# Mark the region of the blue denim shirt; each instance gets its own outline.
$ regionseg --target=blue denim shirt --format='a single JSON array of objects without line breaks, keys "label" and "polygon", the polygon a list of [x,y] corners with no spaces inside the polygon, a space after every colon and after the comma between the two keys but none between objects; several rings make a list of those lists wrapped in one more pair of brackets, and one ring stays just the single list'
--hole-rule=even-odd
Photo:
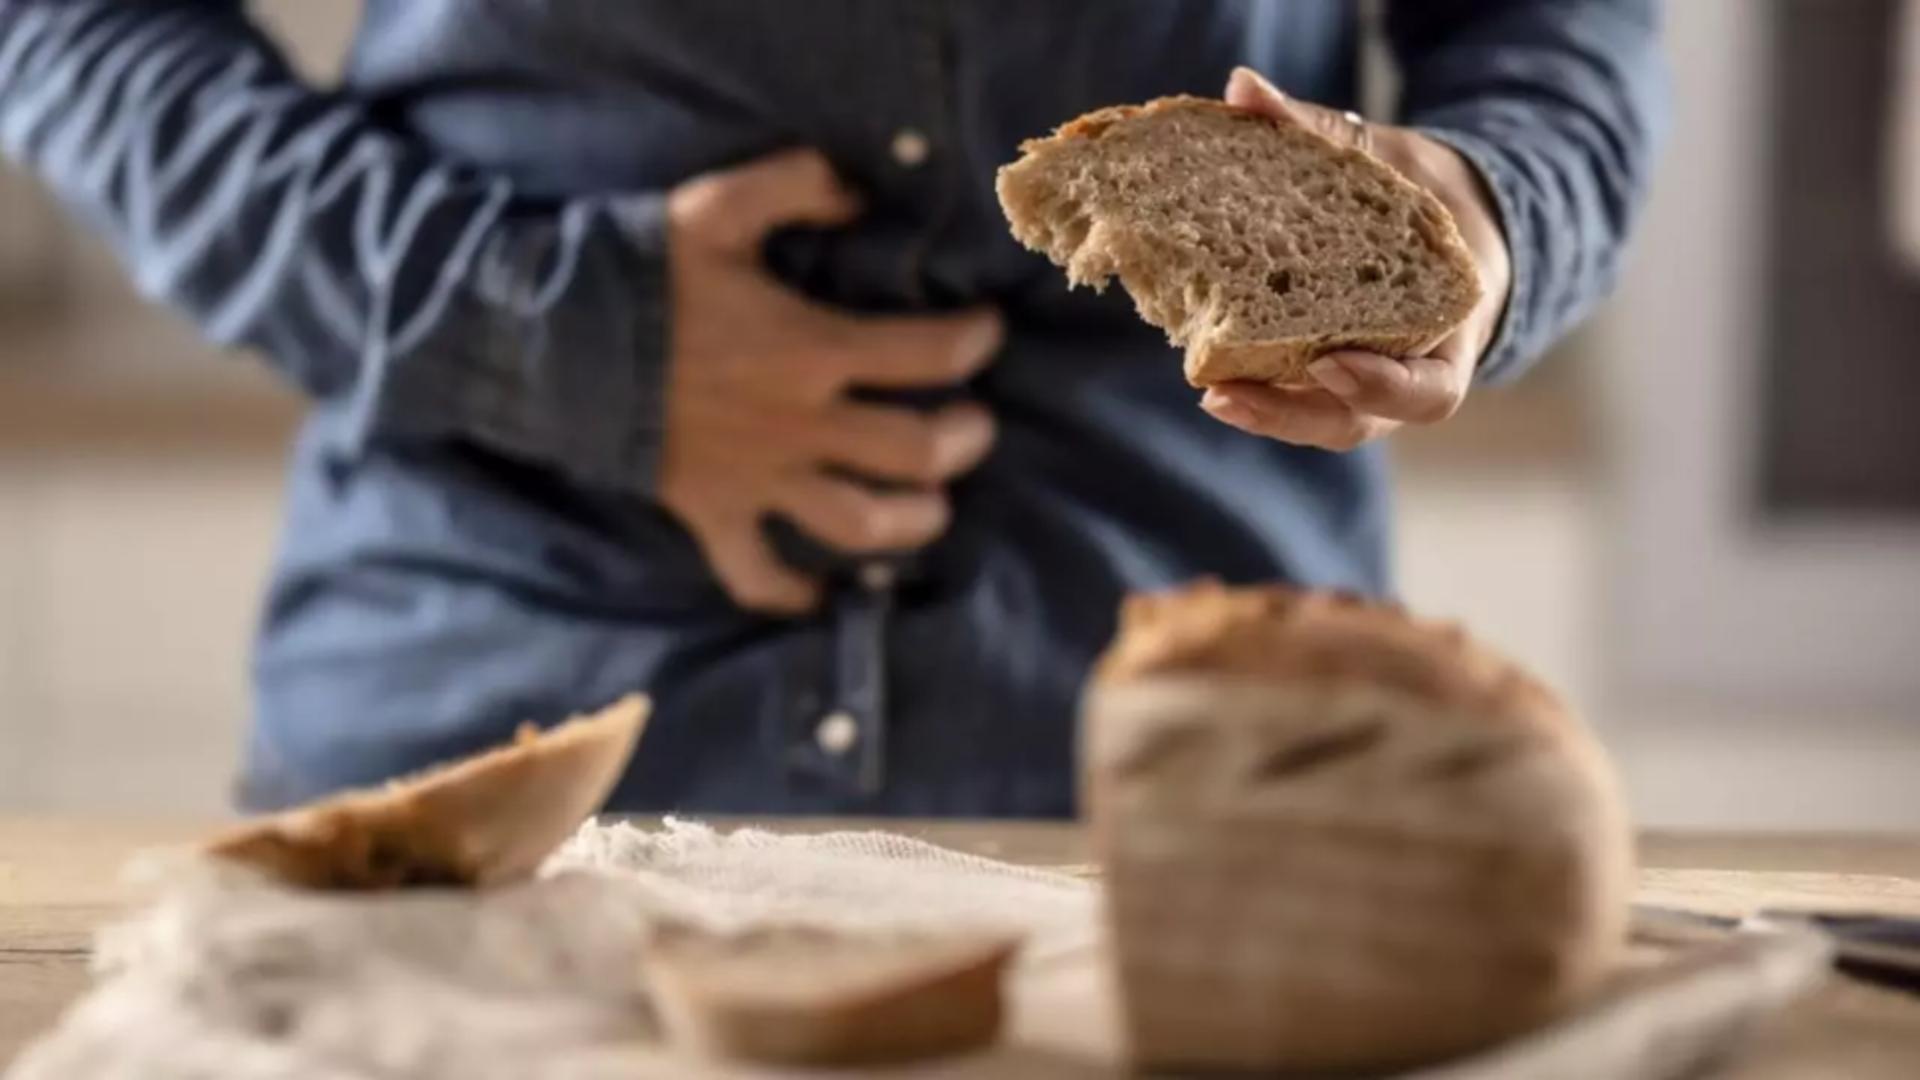
[{"label": "blue denim shirt", "polygon": [[[1121,593],[1206,575],[1386,589],[1384,475],[1378,450],[1336,455],[1248,437],[1205,416],[1168,346],[1115,294],[1068,293],[1058,272],[1009,240],[990,182],[1021,141],[1093,107],[1175,93],[1217,94],[1233,65],[1250,64],[1299,97],[1351,105],[1362,29],[1347,0],[622,0],[370,0],[342,87],[305,86],[234,0],[0,0],[0,150],[30,168],[115,244],[144,292],[189,314],[212,340],[253,347],[312,399],[311,416],[293,454],[284,538],[256,650],[257,711],[240,799],[264,808],[378,780],[643,687],[657,696],[657,716],[615,801],[624,808],[1057,816],[1073,808],[1073,712],[1085,668],[1109,635]],[[955,526],[889,586],[826,562],[839,584],[817,617],[773,622],[731,607],[680,525],[652,500],[670,339],[661,198],[680,179],[798,144],[822,149],[869,205],[853,227],[777,237],[767,259],[794,288],[849,309],[911,311],[997,304],[1010,325],[1002,356],[967,391],[996,412],[1002,435],[993,455],[954,488]],[[1466,153],[1491,184],[1514,255],[1515,290],[1482,376],[1497,380],[1525,366],[1605,291],[1647,174],[1661,109],[1655,0],[1396,0],[1380,25],[1404,79],[1397,121],[1422,126]],[[909,130],[926,140],[925,160],[890,149]]]}]

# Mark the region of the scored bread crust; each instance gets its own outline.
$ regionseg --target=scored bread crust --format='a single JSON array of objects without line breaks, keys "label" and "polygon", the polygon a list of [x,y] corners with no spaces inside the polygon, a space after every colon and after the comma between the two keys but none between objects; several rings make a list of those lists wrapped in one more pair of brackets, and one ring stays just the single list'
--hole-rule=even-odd
[{"label": "scored bread crust", "polygon": [[[1476,265],[1450,213],[1434,195],[1365,150],[1344,146],[1302,126],[1207,99],[1183,95],[1096,110],[1062,125],[1053,135],[1021,143],[1021,158],[999,170],[995,187],[1016,239],[1067,269],[1070,282],[1099,288],[1118,275],[1145,320],[1166,330],[1172,343],[1186,348],[1185,373],[1191,385],[1205,386],[1231,380],[1252,380],[1281,385],[1312,385],[1305,366],[1326,352],[1349,347],[1399,357],[1425,354],[1459,326],[1479,302],[1482,291]],[[1147,229],[1099,202],[1113,194],[1094,191],[1086,178],[1059,171],[1070,156],[1106,145],[1110,133],[1185,115],[1231,118],[1271,156],[1294,155],[1311,167],[1367,189],[1349,204],[1327,194],[1292,189],[1286,196],[1313,204],[1316,221],[1350,229],[1374,229],[1364,206],[1395,215],[1407,227],[1394,243],[1417,241],[1423,292],[1420,302],[1378,311],[1379,288],[1336,299],[1314,296],[1311,317],[1288,315],[1292,328],[1282,333],[1240,324],[1232,310],[1265,295],[1249,280],[1218,281],[1257,273],[1275,291],[1274,251],[1223,271],[1198,265],[1214,260],[1207,244],[1223,242],[1220,229],[1256,230],[1269,223],[1231,221],[1230,199],[1248,197],[1246,174],[1204,177],[1205,196],[1219,211],[1200,236],[1180,228]],[[1289,305],[1283,292],[1268,300],[1269,316]],[[1375,252],[1384,259],[1395,257],[1389,242]],[[1315,257],[1308,253],[1296,265],[1312,269]],[[1388,280],[1384,264],[1374,286]]]},{"label": "scored bread crust", "polygon": [[1284,682],[1355,683],[1392,688],[1441,709],[1471,712],[1494,724],[1512,724],[1561,738],[1574,730],[1555,694],[1515,663],[1474,640],[1459,623],[1414,618],[1397,605],[1336,591],[1310,591],[1275,585],[1230,588],[1208,578],[1181,589],[1128,595],[1121,610],[1119,634],[1093,670],[1095,683],[1118,683],[1154,675],[1195,674]]},{"label": "scored bread crust", "polygon": [[1543,684],[1450,624],[1413,619],[1396,607],[1343,595],[1208,583],[1128,600],[1116,640],[1097,665],[1082,711],[1085,786],[1094,850],[1104,869],[1127,1038],[1137,1065],[1171,1068],[1370,1069],[1421,1063],[1480,1048],[1548,1021],[1587,998],[1615,968],[1624,939],[1632,863],[1630,834],[1617,786],[1600,748]]}]

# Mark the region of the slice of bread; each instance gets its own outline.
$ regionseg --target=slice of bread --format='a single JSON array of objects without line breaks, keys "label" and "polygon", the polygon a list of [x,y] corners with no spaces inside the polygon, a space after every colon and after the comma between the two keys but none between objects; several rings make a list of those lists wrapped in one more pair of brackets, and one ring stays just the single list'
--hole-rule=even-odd
[{"label": "slice of bread", "polygon": [[1448,210],[1431,194],[1365,151],[1337,145],[1316,132],[1207,99],[1177,97],[1095,111],[1022,146],[1022,157],[998,171],[997,192],[1016,239],[1065,268],[1071,283],[1101,288],[1117,274],[1144,320],[1167,331],[1171,343],[1186,347],[1185,375],[1195,387],[1238,380],[1310,386],[1305,366],[1325,352],[1351,347],[1401,357],[1426,353],[1462,322],[1482,296],[1475,264]]},{"label": "slice of bread", "polygon": [[1138,1064],[1171,1069],[1367,1070],[1425,1063],[1485,1046],[1547,1022],[1592,994],[1620,961],[1632,875],[1630,831],[1611,771],[1598,746],[1547,688],[1452,625],[1415,619],[1390,606],[1332,594],[1208,585],[1132,600],[1086,695],[1082,740],[1093,844],[1104,868],[1127,1037]]},{"label": "slice of bread", "polygon": [[211,855],[250,866],[285,884],[311,889],[368,890],[418,886],[492,885],[527,878],[608,796],[635,748],[650,710],[649,698],[633,694],[595,714],[573,719],[545,732],[524,726],[511,744],[373,790],[349,792],[244,825],[206,845]]},{"label": "slice of bread", "polygon": [[863,935],[801,927],[765,928],[727,936],[674,924],[658,928],[646,947],[647,974],[653,1002],[673,1044],[696,1055],[787,1065],[864,1065],[901,1062],[974,1050],[993,1042],[1005,1013],[1001,982],[1018,943],[1010,937],[981,933]]}]

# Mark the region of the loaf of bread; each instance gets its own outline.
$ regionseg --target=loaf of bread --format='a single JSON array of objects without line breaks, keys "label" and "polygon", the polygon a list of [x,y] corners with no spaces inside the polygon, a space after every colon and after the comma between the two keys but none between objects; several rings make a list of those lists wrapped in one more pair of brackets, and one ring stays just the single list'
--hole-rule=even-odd
[{"label": "loaf of bread", "polygon": [[1107,874],[1109,911],[1131,1052],[1142,1065],[1173,1068],[1362,1069],[1418,1064],[1481,1047],[1544,1022],[1588,995],[1614,966],[1623,941],[1631,874],[1631,838],[1613,777],[1597,745],[1547,688],[1452,625],[1416,620],[1393,607],[1338,595],[1208,584],[1128,600],[1117,639],[1099,663],[1084,703],[1085,786],[1096,850]]},{"label": "loaf of bread", "polygon": [[593,715],[576,718],[543,733],[526,725],[509,745],[373,790],[351,792],[249,823],[211,842],[206,849],[216,857],[245,864],[286,884],[313,889],[362,890],[422,886],[491,885],[528,877],[607,798],[634,750],[649,712],[648,698],[634,694]]},{"label": "loaf of bread", "polygon": [[1093,112],[1022,146],[1022,157],[998,171],[997,192],[1016,239],[1065,268],[1070,282],[1101,288],[1117,274],[1142,316],[1186,350],[1185,373],[1196,387],[1237,379],[1287,385],[1310,384],[1305,366],[1325,352],[1349,348],[1400,356],[1423,354],[1458,326],[1476,305],[1482,292],[1474,262],[1447,209],[1433,196],[1366,151],[1340,146],[1307,128],[1201,98],[1177,97]]},{"label": "loaf of bread", "polygon": [[998,1034],[1004,1011],[1002,982],[1018,943],[1009,937],[980,933],[866,935],[799,927],[766,928],[728,936],[681,926],[665,926],[655,933],[645,952],[652,1000],[673,1045],[697,1055],[773,1064],[815,1066],[888,1064],[959,1053],[989,1045]]}]

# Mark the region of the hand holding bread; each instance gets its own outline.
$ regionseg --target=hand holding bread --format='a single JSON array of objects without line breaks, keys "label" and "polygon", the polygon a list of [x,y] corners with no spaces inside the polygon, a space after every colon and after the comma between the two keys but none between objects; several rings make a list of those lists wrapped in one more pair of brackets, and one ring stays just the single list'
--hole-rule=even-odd
[{"label": "hand holding bread", "polygon": [[1250,69],[1237,69],[1226,90],[1227,103],[1259,113],[1303,124],[1337,143],[1369,152],[1436,197],[1450,213],[1482,283],[1479,299],[1456,329],[1430,351],[1403,357],[1365,350],[1341,350],[1318,357],[1307,368],[1317,387],[1291,390],[1252,382],[1234,382],[1210,388],[1202,399],[1203,409],[1232,426],[1287,442],[1343,451],[1391,433],[1405,423],[1426,424],[1448,419],[1466,399],[1477,364],[1494,336],[1509,292],[1513,268],[1498,213],[1475,168],[1454,149],[1411,128],[1360,123],[1339,112],[1290,99]]},{"label": "hand holding bread", "polygon": [[1001,169],[997,191],[1016,238],[1066,268],[1070,282],[1100,287],[1117,275],[1145,318],[1186,349],[1186,373],[1211,415],[1246,431],[1294,443],[1344,451],[1408,423],[1441,421],[1459,408],[1504,308],[1513,271],[1496,209],[1476,170],[1455,150],[1415,130],[1362,123],[1355,117],[1291,100],[1250,70],[1238,69],[1223,102],[1189,97],[1097,111],[1023,146],[1023,158]]}]

